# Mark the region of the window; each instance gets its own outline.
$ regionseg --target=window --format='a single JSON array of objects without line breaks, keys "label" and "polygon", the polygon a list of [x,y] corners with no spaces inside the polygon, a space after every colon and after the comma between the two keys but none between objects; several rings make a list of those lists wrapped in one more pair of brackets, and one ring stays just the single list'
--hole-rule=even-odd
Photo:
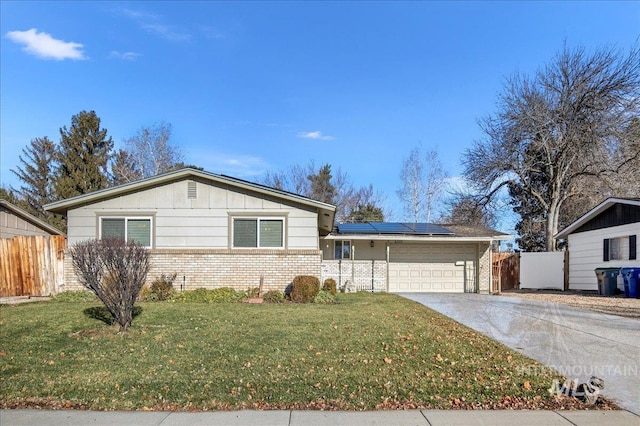
[{"label": "window", "polygon": [[637,259],[636,235],[620,237],[603,240],[603,261],[618,260],[633,260]]},{"label": "window", "polygon": [[284,248],[284,220],[279,218],[278,219],[268,218],[233,218],[233,248]]},{"label": "window", "polygon": [[100,220],[100,238],[120,238],[126,241],[135,241],[145,247],[151,247],[151,218],[147,217],[102,217]]},{"label": "window", "polygon": [[351,259],[351,244],[349,240],[335,240],[335,259]]}]

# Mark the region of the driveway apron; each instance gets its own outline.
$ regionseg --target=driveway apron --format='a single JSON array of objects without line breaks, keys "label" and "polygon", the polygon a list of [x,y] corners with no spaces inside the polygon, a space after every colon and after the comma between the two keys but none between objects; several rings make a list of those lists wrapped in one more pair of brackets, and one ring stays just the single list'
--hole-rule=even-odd
[{"label": "driveway apron", "polygon": [[[405,293],[400,295],[420,303],[496,340],[559,372],[567,378],[584,384],[592,375],[604,379],[605,388],[602,394],[622,407],[640,416],[640,320],[604,314],[559,304],[512,297],[472,294],[427,294]],[[540,366],[532,365],[529,371],[534,373]]]}]

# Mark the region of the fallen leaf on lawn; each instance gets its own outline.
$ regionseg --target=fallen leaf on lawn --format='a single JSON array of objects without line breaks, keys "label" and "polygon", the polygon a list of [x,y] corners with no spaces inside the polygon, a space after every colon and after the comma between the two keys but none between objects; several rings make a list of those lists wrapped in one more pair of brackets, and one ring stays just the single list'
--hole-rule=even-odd
[{"label": "fallen leaf on lawn", "polygon": [[531,389],[531,385],[529,381],[525,381],[523,384],[523,388],[528,390]]},{"label": "fallen leaf on lawn", "polygon": [[393,361],[389,358],[385,357],[384,360],[385,363],[387,364],[391,364],[392,362]]}]

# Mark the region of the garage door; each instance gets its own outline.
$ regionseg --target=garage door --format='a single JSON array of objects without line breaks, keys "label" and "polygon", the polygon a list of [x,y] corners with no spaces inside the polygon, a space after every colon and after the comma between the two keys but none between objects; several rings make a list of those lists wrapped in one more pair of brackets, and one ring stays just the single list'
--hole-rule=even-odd
[{"label": "garage door", "polygon": [[389,292],[457,292],[474,291],[473,284],[473,269],[475,254],[475,246],[466,244],[462,245],[438,244],[398,244],[390,246],[389,281]]}]

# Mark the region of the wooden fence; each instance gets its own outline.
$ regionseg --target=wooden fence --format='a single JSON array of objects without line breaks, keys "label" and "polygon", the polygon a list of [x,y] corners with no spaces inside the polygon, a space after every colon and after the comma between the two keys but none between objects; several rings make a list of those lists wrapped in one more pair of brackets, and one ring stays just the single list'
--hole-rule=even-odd
[{"label": "wooden fence", "polygon": [[520,268],[520,258],[518,253],[493,253],[492,263],[493,269],[493,293],[498,293],[504,290],[519,288]]},{"label": "wooden fence", "polygon": [[45,296],[56,293],[64,279],[64,254],[66,246],[66,238],[62,236],[17,236],[10,239],[0,239],[0,296]]}]

